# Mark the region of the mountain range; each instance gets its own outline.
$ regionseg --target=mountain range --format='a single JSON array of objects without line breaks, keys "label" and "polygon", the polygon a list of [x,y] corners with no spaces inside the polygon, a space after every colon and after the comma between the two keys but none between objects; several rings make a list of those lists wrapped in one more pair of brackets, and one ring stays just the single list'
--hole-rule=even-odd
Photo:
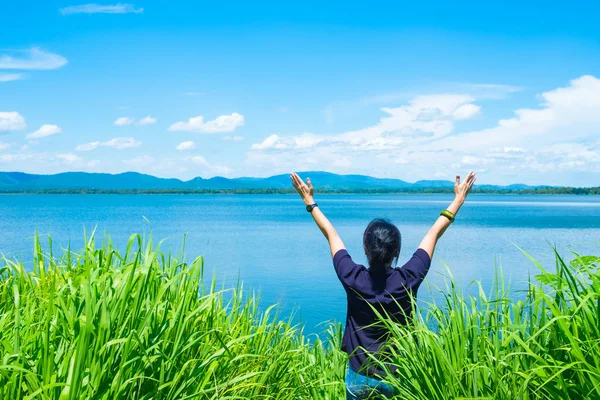
[{"label": "mountain range", "polygon": [[[134,172],[129,172],[117,174],[74,172],[68,172],[49,175],[41,175],[18,172],[0,172],[0,191],[7,192],[55,190],[218,190],[255,189],[291,189],[289,174],[277,175],[264,178],[243,177],[235,178],[215,177],[206,179],[198,177],[185,181],[173,178],[162,178]],[[453,188],[453,182],[442,180],[423,180],[412,183],[397,179],[385,178],[378,178],[362,175],[341,175],[319,171],[299,173],[303,178],[310,177],[316,187],[322,190],[400,190],[446,188]],[[517,190],[537,188],[522,184],[515,184],[506,186],[484,185],[477,185],[481,189],[510,190]]]}]

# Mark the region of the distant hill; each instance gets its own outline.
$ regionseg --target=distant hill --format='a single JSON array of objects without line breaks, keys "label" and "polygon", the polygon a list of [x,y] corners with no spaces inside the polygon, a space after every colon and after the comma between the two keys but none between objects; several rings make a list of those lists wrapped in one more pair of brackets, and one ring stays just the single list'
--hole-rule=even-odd
[{"label": "distant hill", "polygon": [[[117,174],[70,172],[51,175],[40,175],[17,172],[0,172],[0,191],[5,192],[56,190],[114,190],[118,191],[135,190],[231,190],[254,189],[290,189],[289,175],[285,174],[262,178],[245,177],[232,179],[221,177],[217,177],[206,179],[199,177],[186,181],[172,178],[159,178],[154,176],[132,172]],[[341,175],[318,171],[300,173],[303,178],[310,176],[314,183],[322,190],[352,191],[361,190],[410,190],[433,189],[446,189],[453,187],[453,182],[441,180],[422,180],[414,183],[410,183],[399,179],[378,178],[362,175]],[[493,190],[520,190],[537,188],[521,184],[515,184],[508,186],[483,185],[478,187]]]},{"label": "distant hill", "polygon": [[117,190],[140,189],[164,189],[177,188],[181,187],[182,181],[175,179],[165,179],[143,174],[131,172],[113,175],[114,174],[73,172],[62,173],[51,175],[37,175],[18,172],[0,172],[0,190],[35,190],[58,189],[110,189]]}]

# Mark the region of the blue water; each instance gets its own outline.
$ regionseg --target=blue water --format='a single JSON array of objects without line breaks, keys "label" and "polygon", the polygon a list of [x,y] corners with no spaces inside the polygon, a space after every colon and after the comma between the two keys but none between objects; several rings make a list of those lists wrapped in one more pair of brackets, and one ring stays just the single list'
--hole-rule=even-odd
[{"label": "blue water", "polygon": [[[186,256],[189,261],[199,254],[205,256],[207,269],[214,272],[221,283],[231,287],[241,277],[247,290],[260,291],[263,305],[279,302],[283,316],[295,309],[298,321],[306,324],[306,332],[319,332],[318,323],[332,319],[343,321],[345,314],[345,294],[334,273],[327,244],[296,195],[1,195],[0,200],[0,250],[5,256],[31,262],[34,233],[51,234],[55,246],[79,248],[83,245],[83,231],[91,232],[95,227],[98,237],[108,232],[116,245],[123,247],[132,233],[152,233],[154,239],[167,239],[162,248],[179,255],[186,234]],[[515,289],[523,288],[529,273],[537,273],[537,268],[522,254],[516,244],[550,268],[554,265],[551,245],[556,245],[561,253],[568,257],[571,249],[581,254],[600,254],[600,197],[567,196],[472,195],[439,243],[427,281],[430,286],[441,285],[448,269],[465,292],[474,291],[472,280],[480,280],[488,288],[494,276],[494,266],[499,263]],[[408,259],[440,212],[452,199],[446,195],[321,195],[317,200],[338,231],[355,261],[365,263],[361,242],[363,229],[374,217],[387,217],[398,225],[402,234],[401,264]],[[423,299],[431,297],[424,285],[418,296]]]}]

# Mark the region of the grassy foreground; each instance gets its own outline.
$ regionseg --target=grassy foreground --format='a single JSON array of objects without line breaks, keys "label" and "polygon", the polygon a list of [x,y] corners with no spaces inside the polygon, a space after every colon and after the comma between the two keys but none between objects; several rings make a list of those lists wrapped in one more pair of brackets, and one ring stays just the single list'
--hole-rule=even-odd
[{"label": "grassy foreground", "polygon": [[[143,244],[140,236],[133,236],[122,254],[108,244],[97,249],[92,239],[81,252],[68,251],[59,259],[36,243],[34,271],[26,272],[22,264],[8,260],[0,262],[0,399],[344,399],[343,377],[346,366],[346,356],[338,350],[341,339],[340,326],[332,325],[323,338],[309,342],[298,328],[278,319],[274,308],[259,312],[256,298],[247,297],[241,287],[217,291],[213,281],[204,282],[202,257],[187,265],[158,252],[151,243]],[[386,379],[397,388],[402,399],[600,399],[600,257],[577,257],[568,265],[557,255],[556,272],[542,271],[519,302],[513,300],[500,275],[490,295],[481,290],[479,296],[466,298],[449,282],[442,304],[432,304],[416,318],[410,330],[382,320],[392,332],[392,364],[398,369]]]},{"label": "grassy foreground", "polygon": [[144,248],[139,236],[133,236],[129,242],[126,252],[121,254],[109,245],[96,249],[92,239],[81,253],[68,252],[60,261],[43,252],[37,243],[34,272],[28,274],[21,264],[6,260],[0,271],[0,398],[13,400],[25,398],[56,399],[273,399],[312,398],[335,399],[343,397],[344,355],[337,348],[340,342],[339,329],[330,338],[331,346],[318,340],[312,344],[290,323],[277,320],[273,307],[259,314],[256,299],[246,297],[240,288],[219,292],[209,280],[205,288],[203,277],[203,258],[198,258],[188,266],[156,251],[149,242]]},{"label": "grassy foreground", "polygon": [[556,272],[549,272],[531,258],[541,271],[529,285],[525,299],[517,301],[505,286],[501,273],[497,276],[490,295],[486,295],[479,282],[479,296],[464,298],[450,280],[445,292],[443,304],[433,304],[417,319],[413,328],[409,330],[382,320],[392,332],[392,341],[395,348],[393,362],[399,371],[388,379],[398,390],[399,398],[408,400],[441,399],[600,399],[600,258],[591,256],[581,257],[576,254],[569,264],[556,251]]}]

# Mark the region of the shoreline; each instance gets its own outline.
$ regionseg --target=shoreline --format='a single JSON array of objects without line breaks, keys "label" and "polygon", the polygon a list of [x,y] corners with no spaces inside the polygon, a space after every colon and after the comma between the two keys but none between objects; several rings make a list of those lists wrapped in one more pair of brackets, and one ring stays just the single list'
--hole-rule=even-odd
[{"label": "shoreline", "polygon": [[[110,189],[41,189],[39,190],[0,190],[0,195],[108,195],[228,195],[287,195],[296,194],[295,190],[291,189],[205,189],[191,190],[169,189],[128,189],[124,190]],[[598,188],[548,188],[515,190],[473,189],[472,194],[521,196],[526,195],[560,195],[583,196],[595,196],[600,195],[600,187]],[[320,190],[319,193],[323,195],[393,195],[397,194],[424,195],[446,195],[453,194],[453,188],[434,188],[430,189],[410,190],[392,190],[384,189],[362,190]]]}]

